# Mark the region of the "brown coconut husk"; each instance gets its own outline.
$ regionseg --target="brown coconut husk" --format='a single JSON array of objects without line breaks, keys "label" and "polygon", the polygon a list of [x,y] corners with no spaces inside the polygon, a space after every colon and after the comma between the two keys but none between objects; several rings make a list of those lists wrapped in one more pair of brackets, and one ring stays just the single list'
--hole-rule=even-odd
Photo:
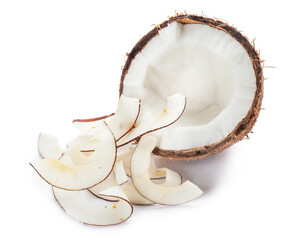
[{"label": "brown coconut husk", "polygon": [[131,65],[132,61],[136,56],[148,43],[152,38],[158,35],[158,30],[167,27],[168,24],[176,21],[183,24],[204,24],[225,32],[238,41],[244,48],[251,59],[256,78],[256,89],[252,105],[247,114],[228,136],[216,143],[210,145],[178,151],[172,150],[166,150],[158,148],[155,148],[153,152],[155,154],[171,160],[191,160],[200,159],[218,153],[247,136],[250,132],[254,125],[260,112],[263,95],[263,83],[264,79],[263,75],[263,71],[259,55],[254,46],[254,40],[253,44],[235,28],[222,21],[200,16],[183,14],[181,15],[177,14],[177,16],[172,17],[158,25],[145,35],[139,41],[128,55],[128,57],[123,68],[121,77],[119,94],[123,94],[123,81]]}]

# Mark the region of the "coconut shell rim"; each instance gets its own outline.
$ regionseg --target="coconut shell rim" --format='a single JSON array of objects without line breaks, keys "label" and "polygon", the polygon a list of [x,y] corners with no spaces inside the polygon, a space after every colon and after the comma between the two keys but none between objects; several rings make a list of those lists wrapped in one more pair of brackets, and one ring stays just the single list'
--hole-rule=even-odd
[{"label": "coconut shell rim", "polygon": [[218,20],[201,16],[184,14],[181,15],[177,14],[176,16],[172,17],[155,27],[140,39],[127,56],[128,56],[122,71],[120,82],[119,95],[123,94],[123,82],[132,61],[136,56],[148,43],[154,37],[158,35],[158,30],[166,27],[171,23],[176,21],[183,24],[204,24],[225,32],[228,34],[240,43],[246,51],[251,60],[256,78],[256,87],[253,102],[245,117],[241,120],[231,133],[220,141],[213,144],[200,147],[181,150],[166,150],[156,147],[153,152],[153,154],[157,155],[170,160],[192,160],[201,159],[218,153],[222,151],[237,142],[241,140],[250,133],[259,115],[261,108],[264,89],[264,81],[262,63],[260,57],[253,44],[250,43],[247,37],[243,36],[236,28],[220,20]]}]

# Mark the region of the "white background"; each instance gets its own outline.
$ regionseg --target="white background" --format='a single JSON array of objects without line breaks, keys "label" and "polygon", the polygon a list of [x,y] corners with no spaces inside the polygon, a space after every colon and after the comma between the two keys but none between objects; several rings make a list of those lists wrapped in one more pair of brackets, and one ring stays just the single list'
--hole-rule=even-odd
[{"label": "white background", "polygon": [[[1,155],[0,239],[28,238],[33,239],[145,239],[182,239],[191,237],[197,239],[303,239],[303,198],[302,115],[302,46],[303,40],[301,32],[302,24],[300,1],[193,1],[189,0],[159,1],[101,1],[55,0],[51,1],[31,0],[24,1],[0,0],[0,55]],[[158,24],[175,14],[175,10],[179,12],[184,11],[224,19],[241,30],[251,41],[255,38],[256,48],[260,50],[266,66],[275,66],[276,68],[264,68],[265,78],[264,107],[249,139],[241,141],[218,155],[193,162],[174,163],[162,160],[160,165],[166,165],[181,172],[186,177],[198,185],[206,192],[201,198],[185,205],[170,207],[165,206],[135,207],[133,216],[126,223],[109,227],[91,227],[83,225],[65,215],[54,200],[50,188],[33,170],[27,163],[39,159],[36,146],[38,135],[41,131],[64,137],[72,128],[71,119],[100,116],[114,111],[118,100],[118,89],[121,69],[126,59],[125,55],[143,35],[153,28],[152,24]]]}]

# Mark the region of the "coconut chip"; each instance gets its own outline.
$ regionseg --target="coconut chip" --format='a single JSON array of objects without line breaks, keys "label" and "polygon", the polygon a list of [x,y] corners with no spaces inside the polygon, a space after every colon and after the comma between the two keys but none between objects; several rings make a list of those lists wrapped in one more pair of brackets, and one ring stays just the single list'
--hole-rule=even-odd
[{"label": "coconut chip", "polygon": [[99,194],[102,199],[97,198],[89,192],[85,190],[79,191],[68,191],[56,188],[53,187],[53,192],[56,199],[59,204],[66,213],[77,220],[83,223],[91,225],[100,226],[113,225],[121,223],[125,221],[132,215],[133,209],[132,205],[128,200],[123,191],[120,187],[112,187],[107,189]]},{"label": "coconut chip", "polygon": [[158,185],[152,182],[150,178],[148,169],[150,164],[151,152],[156,147],[157,138],[153,136],[149,135],[144,135],[140,140],[132,157],[131,162],[131,173],[134,186],[136,189],[142,196],[150,201],[160,204],[169,205],[173,205],[182,204],[195,199],[202,195],[204,193],[195,185],[189,181],[184,182],[181,186],[164,186]]},{"label": "coconut chip", "polygon": [[93,134],[99,131],[99,125],[104,118],[109,118],[108,126],[111,130],[117,141],[129,132],[133,127],[139,115],[140,111],[140,100],[136,98],[125,97],[122,95],[119,100],[118,106],[114,115],[108,115],[104,117],[88,119],[77,119],[73,121],[74,125],[79,128],[80,132],[84,134]]},{"label": "coconut chip", "polygon": [[[116,147],[115,140],[110,130],[104,121],[101,126],[99,135],[102,135],[102,138],[98,138],[95,150],[90,156],[86,157],[87,159],[86,163],[84,164],[72,166],[62,163],[59,159],[51,158],[44,159],[31,163],[30,164],[45,181],[55,187],[70,190],[80,190],[89,188],[103,181],[112,171],[116,158]],[[81,151],[77,155],[83,157]],[[76,156],[73,160],[77,159]]]}]

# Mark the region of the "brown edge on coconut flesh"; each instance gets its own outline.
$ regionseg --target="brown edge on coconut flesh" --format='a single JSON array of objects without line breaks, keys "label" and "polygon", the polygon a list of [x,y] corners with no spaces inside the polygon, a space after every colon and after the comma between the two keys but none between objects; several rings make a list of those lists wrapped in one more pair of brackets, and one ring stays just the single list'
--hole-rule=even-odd
[{"label": "brown edge on coconut flesh", "polygon": [[[29,164],[37,173],[42,179],[50,185],[57,188],[68,191],[75,191],[88,190],[86,189],[91,188],[101,183],[107,179],[113,170],[117,160],[117,146],[115,137],[112,132],[110,128],[109,129],[110,133],[112,134],[115,146],[115,158],[112,166],[110,171],[105,178],[91,186],[83,188],[75,189],[70,189],[57,186],[53,184],[44,178],[40,172],[36,169],[32,163],[29,163]],[[106,124],[105,122],[106,126],[109,126]],[[63,155],[62,153],[62,155],[61,158]]]},{"label": "brown edge on coconut flesh", "polygon": [[[115,113],[112,113],[112,114],[99,117],[86,119],[74,119],[73,122],[92,122],[101,120],[106,119],[110,117],[115,115]],[[116,142],[117,142],[130,132],[135,126],[137,122],[138,118],[140,114],[141,108],[141,100],[140,98],[139,103],[138,112],[134,122],[130,128],[122,135],[117,139],[116,138]],[[81,152],[92,152],[95,150],[85,150],[87,151],[82,150]],[[128,142],[120,146],[117,146],[117,148],[127,144]],[[185,110],[183,110],[182,115],[184,111]]]},{"label": "brown edge on coconut flesh", "polygon": [[75,119],[71,122],[73,123],[78,122],[90,122],[97,121],[101,120],[106,119],[114,115],[114,113],[110,113],[112,114],[102,116],[100,117],[85,119]]},{"label": "brown edge on coconut flesh", "polygon": [[[130,205],[131,209],[131,212],[129,216],[121,221],[117,223],[105,225],[101,225],[88,223],[80,221],[82,223],[86,225],[95,226],[110,226],[117,225],[124,222],[130,218],[133,213],[133,206],[130,201],[124,198],[117,196],[111,195],[107,195],[105,196],[112,197],[113,197],[121,200],[126,202]],[[60,203],[60,202],[56,196],[54,189],[54,186],[52,186],[52,192],[55,199],[55,200],[63,211],[67,214],[68,214],[66,210]],[[99,198],[101,199],[108,202],[117,202],[120,200],[110,200],[100,197]],[[98,196],[94,194],[88,189],[87,189],[89,193],[93,194],[94,196],[98,197]],[[78,220],[71,216],[74,219],[78,221],[80,220]]]},{"label": "brown edge on coconut flesh", "polygon": [[171,23],[175,21],[184,24],[204,24],[225,32],[238,41],[244,48],[247,52],[251,60],[254,70],[256,78],[256,89],[252,105],[247,114],[229,135],[217,143],[212,144],[198,148],[187,149],[183,150],[166,150],[158,148],[154,149],[153,153],[170,160],[192,160],[201,159],[208,156],[213,155],[222,151],[236,142],[244,138],[250,132],[254,125],[260,112],[263,95],[263,83],[264,79],[263,74],[263,70],[261,65],[262,61],[260,59],[259,54],[254,47],[245,36],[244,36],[235,28],[228,25],[228,24],[221,21],[201,16],[191,15],[186,14],[182,15],[177,14],[176,16],[170,18],[157,26],[139,40],[139,41],[128,55],[128,57],[123,68],[120,83],[120,87],[119,91],[120,97],[123,92],[123,81],[130,67],[132,61],[136,56],[148,43],[151,39],[158,35],[158,30],[166,27]]}]

